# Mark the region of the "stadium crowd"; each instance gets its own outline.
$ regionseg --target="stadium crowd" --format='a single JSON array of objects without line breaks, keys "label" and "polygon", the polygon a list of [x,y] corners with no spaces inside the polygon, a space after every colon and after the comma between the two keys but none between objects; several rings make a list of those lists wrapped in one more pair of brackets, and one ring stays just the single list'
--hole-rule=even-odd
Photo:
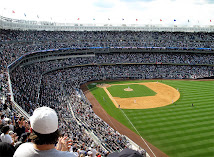
[{"label": "stadium crowd", "polygon": [[[97,54],[93,57],[85,57],[71,58],[60,60],[41,62],[35,63],[33,64],[15,68],[11,74],[11,78],[12,86],[16,102],[18,102],[24,109],[30,113],[34,112],[31,110],[38,102],[38,96],[41,77],[42,73],[55,69],[60,68],[65,68],[70,66],[79,65],[85,65],[85,66],[73,68],[73,74],[69,75],[78,82],[86,82],[92,80],[100,80],[104,78],[114,79],[117,78],[136,78],[141,79],[150,78],[148,79],[155,78],[180,79],[187,78],[192,79],[199,78],[208,77],[213,75],[213,66],[202,65],[193,65],[199,62],[192,57],[189,57],[190,59],[185,58],[184,55],[179,55],[183,57],[171,58],[163,57],[163,54],[153,54],[150,55],[146,53],[144,57],[142,53],[122,53],[121,56],[118,52],[114,54]],[[204,55],[204,58],[198,57],[199,60],[201,60],[201,64],[207,59],[208,64],[213,64],[213,60],[211,56],[208,55]],[[162,58],[163,63],[173,61],[171,62],[177,61],[175,65],[167,64],[162,64],[162,62],[157,62],[158,55]],[[178,65],[181,63],[187,63],[187,62],[192,64],[182,65]],[[105,65],[101,65],[104,63],[109,63],[109,66]],[[53,90],[48,94],[54,93],[55,89],[51,89]],[[121,63],[128,63],[133,63],[130,65],[124,64]],[[51,103],[48,99],[46,103]],[[120,65],[116,65],[116,63],[120,63]]]},{"label": "stadium crowd", "polygon": [[52,32],[42,31],[25,31],[5,30],[1,30],[0,38],[0,42],[1,58],[8,63],[10,63],[19,57],[27,52],[32,52],[41,50],[62,48],[69,47],[129,47],[127,46],[134,47],[184,47],[185,49],[196,48],[214,48],[214,37],[213,33],[195,33],[173,32],[141,32],[123,31],[125,32],[114,31],[76,32],[64,32],[56,31]]},{"label": "stadium crowd", "polygon": [[[165,65],[118,65],[100,66],[90,65],[92,66],[77,67],[72,69],[73,73],[69,77],[74,77],[75,81],[84,82],[92,80],[100,80],[104,78],[136,78],[140,79],[151,78],[165,78],[172,79],[193,78],[197,78],[208,77],[213,75],[213,67],[207,66],[195,66]],[[41,74],[47,70],[51,70],[51,66],[49,66],[47,62],[43,62],[40,66],[36,65],[36,66],[32,65],[21,68],[16,68],[11,74],[11,79],[15,100],[23,109],[32,113],[32,109],[38,101],[38,96]],[[54,93],[56,90],[52,88],[50,94]],[[48,98],[46,103],[50,103]],[[58,68],[61,66],[55,66]],[[52,68],[55,69],[54,65]]]},{"label": "stadium crowd", "polygon": [[[15,101],[26,111],[31,115],[37,107],[45,105],[50,107],[57,111],[59,119],[59,128],[64,136],[69,137],[72,141],[71,149],[69,150],[79,156],[106,156],[111,152],[118,151],[131,146],[127,138],[114,130],[94,113],[91,106],[84,97],[80,88],[81,84],[92,80],[138,78],[142,79],[151,78],[165,78],[169,79],[198,78],[213,76],[214,68],[208,65],[214,65],[214,59],[212,51],[203,54],[201,50],[199,53],[189,53],[188,51],[184,53],[173,52],[157,53],[136,53],[131,52],[122,53],[96,53],[95,56],[89,57],[70,58],[43,62],[38,62],[28,65],[16,67],[10,74],[11,83]],[[10,101],[10,95],[8,73],[7,66],[16,59],[28,52],[50,49],[73,47],[147,47],[184,47],[185,49],[200,48],[214,48],[214,33],[154,32],[133,32],[129,31],[119,32],[110,32],[106,31],[98,32],[67,32],[25,31],[1,30],[0,39],[0,58],[1,62],[0,69],[0,91],[1,101],[0,112],[1,118],[0,123],[3,137],[7,134],[8,139],[7,143],[11,144],[16,148],[11,148],[13,153],[17,147],[23,143],[29,141],[30,127],[29,121],[17,113]],[[58,70],[55,72],[44,74],[48,71],[58,68],[63,68],[76,65],[84,65],[71,68],[67,70]],[[92,138],[87,132],[91,132],[96,138]],[[0,137],[3,143],[4,138]],[[145,151],[140,152],[145,155]],[[101,143],[97,142],[97,138]]]}]

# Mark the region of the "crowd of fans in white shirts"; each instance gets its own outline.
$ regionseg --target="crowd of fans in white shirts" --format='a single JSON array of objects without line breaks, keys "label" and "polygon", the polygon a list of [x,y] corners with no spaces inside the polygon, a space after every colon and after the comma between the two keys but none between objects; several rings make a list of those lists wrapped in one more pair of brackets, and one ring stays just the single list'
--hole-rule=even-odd
[{"label": "crowd of fans in white shirts", "polygon": [[[63,134],[72,138],[73,142],[71,151],[86,155],[99,155],[103,156],[108,155],[109,151],[117,151],[129,146],[126,138],[114,130],[98,117],[94,113],[90,104],[82,97],[80,98],[78,93],[81,93],[80,84],[92,80],[138,78],[142,79],[163,78],[171,79],[198,78],[213,76],[214,67],[209,65],[214,65],[214,58],[212,52],[206,53],[189,53],[188,51],[184,53],[173,52],[159,53],[150,53],[146,52],[142,53],[133,52],[129,52],[96,54],[92,57],[84,57],[72,58],[36,63],[22,67],[17,67],[10,73],[10,77],[15,101],[26,111],[31,115],[36,107],[42,105],[46,105],[51,107],[58,111],[60,128]],[[214,48],[214,34],[210,33],[181,33],[159,32],[131,32],[127,31],[123,32],[69,32],[23,31],[1,30],[0,39],[0,58],[1,62],[0,69],[1,71],[0,76],[1,112],[1,120],[0,122],[3,133],[10,135],[8,142],[15,146],[21,143],[28,141],[29,132],[30,132],[29,122],[20,115],[17,116],[12,107],[10,100],[10,94],[8,82],[8,75],[7,66],[16,59],[27,52],[49,49],[71,47],[87,47],[100,46],[104,47],[131,46],[131,47],[140,46],[153,47],[151,46],[164,47],[206,48]],[[77,65],[86,65],[88,66],[76,67],[63,71],[59,71],[45,75],[41,77],[41,74],[49,70]],[[97,145],[94,140],[84,131],[88,129],[93,130],[93,132],[103,144],[102,146]],[[68,105],[68,100],[72,106],[73,117]],[[122,63],[133,63],[135,64],[129,65]],[[114,65],[101,65],[110,63]],[[78,124],[77,119],[82,124]]]}]

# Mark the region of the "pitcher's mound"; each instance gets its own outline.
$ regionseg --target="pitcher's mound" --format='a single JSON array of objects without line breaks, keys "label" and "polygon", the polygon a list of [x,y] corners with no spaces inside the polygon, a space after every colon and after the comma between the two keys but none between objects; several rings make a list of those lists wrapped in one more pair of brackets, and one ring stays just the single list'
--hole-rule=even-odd
[{"label": "pitcher's mound", "polygon": [[124,91],[133,91],[133,89],[129,88],[125,88]]}]

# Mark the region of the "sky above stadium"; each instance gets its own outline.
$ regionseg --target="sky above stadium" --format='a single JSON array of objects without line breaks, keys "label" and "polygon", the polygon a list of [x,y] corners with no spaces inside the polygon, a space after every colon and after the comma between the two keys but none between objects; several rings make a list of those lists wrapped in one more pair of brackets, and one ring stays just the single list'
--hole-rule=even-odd
[{"label": "sky above stadium", "polygon": [[149,24],[172,25],[214,25],[214,0],[34,0],[0,0],[0,14],[7,17],[25,19],[36,20],[41,21],[45,20],[57,22],[70,23],[86,23],[97,24],[101,23],[112,24]]}]

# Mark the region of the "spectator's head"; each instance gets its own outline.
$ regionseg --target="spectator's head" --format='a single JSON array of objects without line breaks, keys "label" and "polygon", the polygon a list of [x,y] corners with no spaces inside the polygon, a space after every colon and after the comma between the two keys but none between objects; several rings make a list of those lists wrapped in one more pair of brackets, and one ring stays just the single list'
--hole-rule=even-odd
[{"label": "spectator's head", "polygon": [[22,117],[19,117],[19,124],[22,124],[23,126],[23,121],[25,120],[24,116],[20,116]]},{"label": "spectator's head", "polygon": [[9,124],[10,120],[10,118],[5,118],[4,121],[5,119],[5,124]]},{"label": "spectator's head", "polygon": [[93,153],[90,151],[87,152],[88,156],[92,156]]},{"label": "spectator's head", "polygon": [[7,157],[13,157],[15,150],[14,146],[8,143],[4,142],[0,142],[0,156],[4,157],[2,156]]},{"label": "spectator's head", "polygon": [[29,127],[29,123],[26,119],[24,122],[23,120],[23,126],[28,128]]},{"label": "spectator's head", "polygon": [[12,124],[12,120],[10,119],[8,122],[9,125]]},{"label": "spectator's head", "polygon": [[32,116],[30,118],[30,122],[32,130],[32,133],[30,137],[33,141],[34,143],[38,145],[49,144],[54,144],[57,142],[58,138],[60,135],[58,129],[58,118],[56,112],[52,109],[48,107],[42,107],[38,108],[34,111]]},{"label": "spectator's head", "polygon": [[22,133],[20,139],[21,142],[23,143],[27,142],[28,137],[27,133]]},{"label": "spectator's head", "polygon": [[10,129],[8,125],[6,125],[2,127],[1,132],[5,134],[7,134],[8,133]]},{"label": "spectator's head", "polygon": [[29,137],[30,133],[26,132],[27,133],[22,133],[20,139],[20,141],[16,142],[15,147],[14,145],[15,149],[15,150],[22,144],[26,142],[27,142],[27,141]]},{"label": "spectator's head", "polygon": [[8,134],[11,135],[15,134],[14,133],[11,129]]},{"label": "spectator's head", "polygon": [[3,113],[1,116],[1,119],[5,119],[3,118],[5,117]]}]

